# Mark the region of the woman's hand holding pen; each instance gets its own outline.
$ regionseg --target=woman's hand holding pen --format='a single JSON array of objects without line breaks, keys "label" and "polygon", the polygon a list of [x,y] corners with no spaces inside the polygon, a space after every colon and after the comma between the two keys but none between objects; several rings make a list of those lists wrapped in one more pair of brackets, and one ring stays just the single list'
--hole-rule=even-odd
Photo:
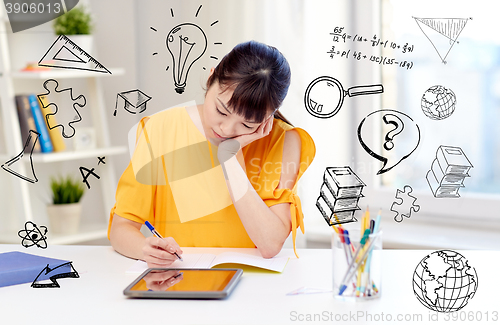
[{"label": "woman's hand holding pen", "polygon": [[172,237],[163,238],[159,238],[152,236],[146,238],[145,243],[142,249],[143,253],[143,260],[147,263],[149,268],[153,268],[166,267],[170,266],[170,265],[179,258],[175,254],[181,255],[183,253],[180,247]]}]

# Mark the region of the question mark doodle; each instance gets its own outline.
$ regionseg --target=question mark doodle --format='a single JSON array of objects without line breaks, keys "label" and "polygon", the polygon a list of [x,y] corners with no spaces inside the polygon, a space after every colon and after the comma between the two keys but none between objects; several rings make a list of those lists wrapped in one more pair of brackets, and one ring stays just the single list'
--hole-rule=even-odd
[{"label": "question mark doodle", "polygon": [[[358,138],[361,145],[366,152],[377,160],[383,162],[383,166],[377,173],[377,175],[387,172],[411,155],[417,148],[420,142],[420,129],[413,119],[409,116],[399,111],[388,109],[382,109],[371,113],[361,121],[358,127]],[[365,140],[373,140],[373,130],[365,125],[380,125],[382,121],[386,124],[390,124],[393,126],[390,131],[385,134],[383,147],[376,143],[369,142]],[[398,145],[401,141],[400,136],[394,142],[396,135],[404,133],[405,146]],[[399,150],[393,150],[394,146],[399,146]]]},{"label": "question mark doodle", "polygon": [[402,132],[404,128],[404,122],[397,116],[393,114],[385,114],[382,118],[385,124],[391,124],[395,126],[395,128],[388,132],[385,136],[384,148],[389,151],[393,149],[394,145],[393,141],[394,137]]}]

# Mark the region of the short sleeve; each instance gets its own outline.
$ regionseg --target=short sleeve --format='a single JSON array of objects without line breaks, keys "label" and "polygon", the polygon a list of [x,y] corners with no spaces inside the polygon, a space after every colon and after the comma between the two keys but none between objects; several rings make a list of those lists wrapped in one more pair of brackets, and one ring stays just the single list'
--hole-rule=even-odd
[{"label": "short sleeve", "polygon": [[156,190],[156,186],[141,184],[136,180],[131,162],[129,164],[119,180],[116,192],[116,202],[110,213],[110,219],[108,229],[108,239],[114,214],[116,214],[123,218],[143,224],[146,220],[154,224],[154,210],[153,204]]},{"label": "short sleeve", "polygon": [[297,178],[292,189],[286,188],[278,188],[282,170],[284,168],[291,168],[282,162],[285,131],[280,134],[273,134],[270,142],[272,145],[268,147],[264,158],[256,160],[255,158],[250,160],[250,167],[247,163],[247,173],[254,188],[259,195],[268,207],[278,204],[285,203],[290,203],[290,211],[292,227],[292,236],[295,254],[295,242],[297,227],[304,233],[303,215],[300,198],[297,194],[298,184],[301,177],[312,162],[314,158],[316,150],[314,142],[310,136],[305,130],[298,128],[290,128],[297,132],[301,141],[301,146],[300,163]]},{"label": "short sleeve", "polygon": [[[134,155],[128,166],[120,178],[117,187],[115,198],[116,202],[110,212],[110,216],[108,228],[108,240],[114,214],[129,220],[143,224],[146,220],[154,224],[154,208],[153,204],[155,195],[156,187],[155,185],[150,185],[144,182],[139,182],[134,171]],[[136,142],[135,149],[139,147],[139,143],[145,133],[145,125],[149,118],[145,117],[138,124],[136,135]],[[133,153],[137,157],[137,151]],[[147,168],[142,169],[147,171]],[[149,183],[153,184],[154,182]]]}]

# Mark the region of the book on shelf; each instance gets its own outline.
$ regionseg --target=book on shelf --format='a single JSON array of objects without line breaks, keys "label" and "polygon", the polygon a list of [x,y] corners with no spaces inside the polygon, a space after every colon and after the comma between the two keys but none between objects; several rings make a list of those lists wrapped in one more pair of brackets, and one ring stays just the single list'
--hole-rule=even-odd
[{"label": "book on shelf", "polygon": [[[27,96],[21,95],[16,95],[15,97],[18,116],[20,126],[22,141],[23,143],[28,139],[30,130],[37,131],[34,119],[32,114],[30,105]],[[35,153],[41,152],[41,147],[39,141],[36,141],[33,151]],[[31,151],[31,147],[26,145],[25,152]]]},{"label": "book on shelf", "polygon": [[45,120],[43,115],[36,95],[30,94],[28,98],[33,116],[37,130],[40,135],[40,142],[43,154],[55,151],[54,150],[52,143]]},{"label": "book on shelf", "polygon": [[[49,133],[50,138],[53,144],[54,152],[64,151],[66,148],[63,138],[59,129],[55,128],[50,129],[47,120],[46,115],[52,113],[51,109],[49,108],[49,104],[46,96],[37,96],[39,100],[38,104],[40,108]],[[51,120],[54,125],[58,125],[55,115],[51,115]]]}]

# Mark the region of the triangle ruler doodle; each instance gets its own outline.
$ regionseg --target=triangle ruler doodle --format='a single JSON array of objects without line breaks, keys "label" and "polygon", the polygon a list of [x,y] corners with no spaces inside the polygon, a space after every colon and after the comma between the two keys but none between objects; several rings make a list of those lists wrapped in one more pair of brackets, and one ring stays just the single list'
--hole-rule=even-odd
[{"label": "triangle ruler doodle", "polygon": [[446,64],[446,58],[457,41],[460,34],[463,30],[469,19],[467,18],[421,18],[413,17],[417,24],[424,34],[429,40],[440,57],[442,62]]},{"label": "triangle ruler doodle", "polygon": [[64,35],[60,35],[40,60],[38,63],[39,66],[85,70],[97,72],[107,73],[111,74],[111,72],[85,51]]}]

